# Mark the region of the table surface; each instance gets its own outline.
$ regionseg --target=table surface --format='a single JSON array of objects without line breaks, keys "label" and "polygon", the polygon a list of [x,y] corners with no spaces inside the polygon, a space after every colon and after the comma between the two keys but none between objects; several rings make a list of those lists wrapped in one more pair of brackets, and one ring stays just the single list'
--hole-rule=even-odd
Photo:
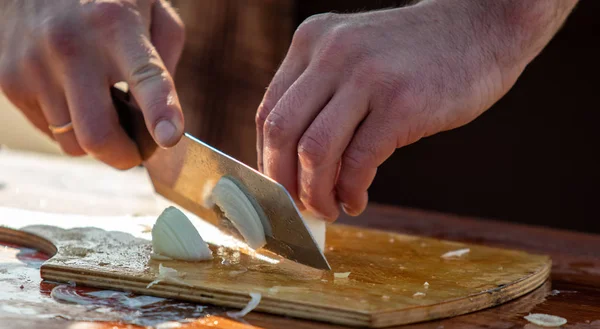
[{"label": "table surface", "polygon": [[[538,328],[522,318],[529,313],[543,313],[565,317],[569,322],[562,328],[600,328],[600,235],[595,235],[443,214],[425,211],[378,205],[371,205],[365,213],[358,217],[342,217],[339,222],[348,224],[445,239],[549,254],[553,260],[551,279],[535,291],[512,302],[486,310],[454,318],[405,326],[402,328],[435,329],[468,328]],[[161,209],[142,168],[121,172],[88,160],[76,160],[44,155],[24,153],[2,149],[0,153],[0,206],[52,212],[110,216],[135,214],[156,215]],[[29,251],[7,247],[4,255],[0,252],[0,292],[0,327],[16,328],[31,327],[58,328],[122,328],[137,327],[128,320],[132,316],[119,318],[119,313],[109,307],[103,299],[85,298],[85,315],[75,312],[77,305],[53,301],[49,292],[57,285],[41,281],[35,262],[21,256],[17,262],[7,259],[6,250],[16,250],[21,255],[27,255]],[[179,328],[278,328],[282,327],[307,328],[341,328],[336,326],[315,322],[292,319],[253,312],[239,321],[226,318],[223,308],[205,307],[171,301],[167,301],[136,312],[144,317],[153,312],[161,314],[163,320],[180,320],[188,318]],[[16,275],[1,268],[8,264],[27,270],[28,276],[20,288],[21,294],[10,295],[4,292],[15,290]],[[15,306],[42,301],[47,313],[29,311]],[[89,289],[69,292],[81,297],[85,295]],[[156,326],[160,322],[150,321],[140,324]],[[56,315],[57,311],[63,310],[65,315]]]}]

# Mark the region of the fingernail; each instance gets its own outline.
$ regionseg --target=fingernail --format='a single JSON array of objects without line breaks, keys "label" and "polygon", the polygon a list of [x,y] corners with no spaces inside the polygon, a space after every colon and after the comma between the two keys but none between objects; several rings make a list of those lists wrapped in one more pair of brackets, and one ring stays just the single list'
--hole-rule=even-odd
[{"label": "fingernail", "polygon": [[176,142],[177,134],[177,130],[175,126],[171,121],[167,120],[161,120],[156,126],[154,130],[154,134],[158,144],[163,147],[167,147],[172,146]]},{"label": "fingernail", "polygon": [[344,211],[344,212],[350,216],[354,216],[358,215],[351,207],[344,203],[341,204]]}]

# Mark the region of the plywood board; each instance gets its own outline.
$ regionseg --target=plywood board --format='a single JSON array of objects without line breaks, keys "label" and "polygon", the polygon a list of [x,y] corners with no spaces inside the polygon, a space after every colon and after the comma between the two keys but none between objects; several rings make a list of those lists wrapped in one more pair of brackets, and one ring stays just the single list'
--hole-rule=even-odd
[{"label": "plywood board", "polygon": [[[144,294],[241,308],[250,300],[249,292],[262,293],[262,300],[257,311],[354,326],[384,327],[454,316],[501,304],[531,291],[543,283],[549,275],[551,260],[546,256],[514,251],[338,225],[332,225],[328,228],[326,255],[334,271],[319,271],[287,261],[257,259],[235,250],[211,246],[215,256],[212,261],[195,263],[175,261],[156,261],[150,259],[151,242],[137,236],[141,227],[123,222],[121,229],[108,231],[96,227],[107,227],[100,218],[91,217],[85,223],[91,227],[65,229],[50,225],[31,225],[18,230],[0,229],[0,239],[37,247],[47,252],[56,254],[41,267],[43,279],[63,282],[72,281],[82,285],[131,291]],[[161,282],[148,288],[148,284],[157,278],[159,263],[177,270],[182,278],[181,282]],[[469,248],[470,252],[460,257],[448,259],[440,257],[447,251]],[[346,279],[334,277],[336,273],[351,272]]]}]

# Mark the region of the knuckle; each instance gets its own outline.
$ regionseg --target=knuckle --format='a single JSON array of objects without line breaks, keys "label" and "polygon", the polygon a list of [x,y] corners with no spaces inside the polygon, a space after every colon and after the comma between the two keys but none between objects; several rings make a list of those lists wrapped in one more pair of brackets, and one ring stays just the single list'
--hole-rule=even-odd
[{"label": "knuckle", "polygon": [[22,58],[22,64],[24,69],[30,74],[34,76],[41,76],[44,68],[44,62],[41,55],[37,49],[28,49],[23,53]]},{"label": "knuckle", "polygon": [[325,138],[321,137],[316,137],[309,134],[305,134],[299,142],[297,151],[301,163],[305,166],[311,167],[315,167],[319,164],[324,162],[328,157],[329,153],[329,148]]},{"label": "knuckle", "polygon": [[81,48],[79,40],[80,36],[80,29],[77,22],[73,19],[64,17],[66,18],[56,18],[47,22],[43,28],[43,38],[48,48],[53,52],[64,57],[72,57],[77,56],[80,52]]},{"label": "knuckle", "polygon": [[103,1],[101,2],[94,2],[85,7],[86,9],[84,15],[87,24],[92,28],[98,30],[112,31],[124,21],[124,16],[128,14],[129,11],[123,2],[117,1]]},{"label": "knuckle", "polygon": [[320,14],[314,15],[308,18],[300,24],[294,33],[292,40],[291,47],[294,48],[303,48],[315,41],[317,37],[323,33],[327,28],[328,24],[334,20],[338,15],[333,13],[322,13]]},{"label": "knuckle", "polygon": [[377,156],[376,152],[374,148],[358,147],[351,147],[344,153],[342,161],[343,166],[355,170],[367,168],[372,167],[375,162],[376,162]]},{"label": "knuckle", "polygon": [[111,136],[111,132],[109,128],[99,124],[88,126],[93,129],[84,130],[81,134],[77,135],[77,139],[82,149],[90,153],[95,154],[102,154],[107,152],[107,148],[110,144]]},{"label": "knuckle", "polygon": [[267,116],[267,117],[264,123],[263,130],[266,141],[270,146],[276,147],[282,144],[285,138],[285,133],[288,123],[287,119],[283,116],[274,111]]},{"label": "knuckle", "polygon": [[267,101],[263,101],[259,106],[255,117],[255,123],[258,130],[262,132],[266,121],[271,111],[271,107],[267,105]]},{"label": "knuckle", "polygon": [[352,28],[343,25],[332,28],[324,37],[322,45],[320,49],[320,53],[325,56],[339,56],[344,54],[351,47],[354,42],[354,37]]},{"label": "knuckle", "polygon": [[137,61],[141,64],[136,65],[131,71],[129,75],[129,83],[131,88],[134,89],[139,87],[146,83],[159,80],[160,81],[164,80],[166,75],[166,71],[165,69],[156,58],[152,57],[149,60],[148,57],[144,57]]}]

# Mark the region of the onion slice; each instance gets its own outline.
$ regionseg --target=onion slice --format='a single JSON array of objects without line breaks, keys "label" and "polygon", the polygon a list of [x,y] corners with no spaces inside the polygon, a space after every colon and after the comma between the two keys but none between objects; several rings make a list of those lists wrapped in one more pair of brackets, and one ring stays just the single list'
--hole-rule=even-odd
[{"label": "onion slice", "polygon": [[242,317],[246,315],[256,308],[259,304],[261,300],[262,296],[260,293],[256,293],[253,292],[249,293],[249,294],[251,298],[247,305],[241,310],[236,312],[227,312],[228,317],[237,318]]},{"label": "onion slice", "polygon": [[240,183],[236,183],[232,177],[222,176],[212,190],[211,198],[214,203],[223,213],[225,217],[229,220],[244,239],[248,246],[255,250],[262,247],[266,244],[265,229],[266,225],[268,234],[270,231],[270,226],[268,226],[268,221],[257,202],[248,194],[244,192]]},{"label": "onion slice", "polygon": [[536,325],[546,327],[559,327],[567,323],[567,320],[564,318],[548,314],[534,313],[524,317],[528,321]]},{"label": "onion slice", "polygon": [[167,207],[158,218],[152,229],[152,240],[153,252],[151,258],[159,260],[172,259],[188,261],[200,261],[212,259],[212,253],[194,226],[184,213],[174,207]]}]

